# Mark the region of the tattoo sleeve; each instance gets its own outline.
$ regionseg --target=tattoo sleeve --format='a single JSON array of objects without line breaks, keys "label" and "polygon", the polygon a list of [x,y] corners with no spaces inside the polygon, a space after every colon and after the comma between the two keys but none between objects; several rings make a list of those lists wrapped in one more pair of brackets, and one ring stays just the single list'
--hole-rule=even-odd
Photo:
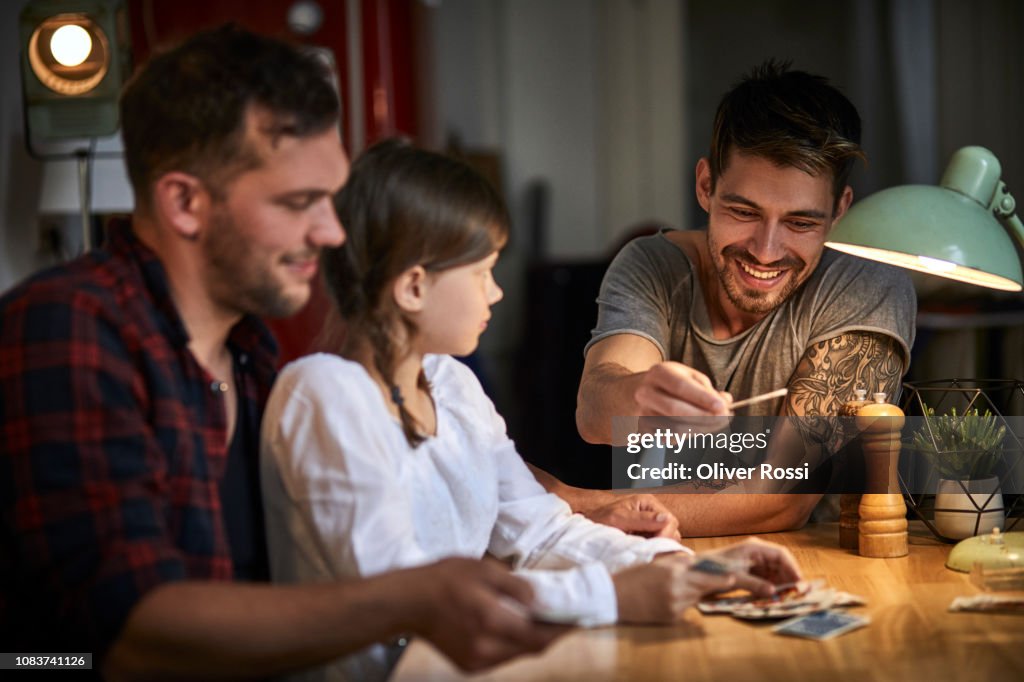
[{"label": "tattoo sleeve", "polygon": [[786,414],[798,416],[832,416],[838,413],[840,405],[853,397],[855,389],[864,389],[869,396],[875,392],[884,392],[892,399],[899,387],[903,369],[902,354],[897,341],[888,335],[870,332],[850,332],[822,341],[807,349],[790,380],[785,410]]},{"label": "tattoo sleeve", "polygon": [[803,417],[795,421],[806,443],[818,442],[826,451],[837,452],[845,443],[845,438],[838,427],[838,420],[834,419],[843,403],[853,398],[855,389],[864,389],[869,397],[874,392],[886,392],[891,402],[899,389],[903,368],[902,353],[897,340],[887,335],[871,332],[852,332],[839,335],[811,346],[805,352],[788,384],[789,390],[784,409],[784,415]]}]

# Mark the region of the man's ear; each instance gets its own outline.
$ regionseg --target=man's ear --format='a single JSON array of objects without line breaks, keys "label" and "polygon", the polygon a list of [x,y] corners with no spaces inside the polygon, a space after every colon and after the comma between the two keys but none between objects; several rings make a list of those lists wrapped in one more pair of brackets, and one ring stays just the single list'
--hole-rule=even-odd
[{"label": "man's ear", "polygon": [[428,272],[420,265],[416,265],[403,272],[395,281],[393,287],[393,295],[395,302],[401,310],[411,313],[419,312],[424,308],[428,284]]},{"label": "man's ear", "polygon": [[712,193],[711,171],[709,162],[706,157],[702,157],[698,162],[695,171],[696,181],[695,185],[696,193],[696,197],[700,205],[705,212],[710,212],[710,200]]},{"label": "man's ear", "polygon": [[852,202],[853,196],[853,191],[850,186],[846,186],[841,195],[837,203],[832,222],[832,226],[846,213]]},{"label": "man's ear", "polygon": [[174,171],[160,176],[155,183],[153,190],[153,203],[155,211],[161,222],[170,225],[177,234],[190,240],[197,239],[200,231],[207,219],[210,206],[210,195],[200,179],[190,174]]}]

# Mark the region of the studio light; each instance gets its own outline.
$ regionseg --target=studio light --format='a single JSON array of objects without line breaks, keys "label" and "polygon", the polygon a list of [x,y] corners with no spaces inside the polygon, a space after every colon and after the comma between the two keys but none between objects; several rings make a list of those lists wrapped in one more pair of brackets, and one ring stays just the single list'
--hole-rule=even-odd
[{"label": "studio light", "polygon": [[118,125],[118,96],[127,67],[128,40],[121,0],[34,0],[26,5],[20,17],[23,92],[28,136],[39,140],[63,138],[108,136],[116,132]]}]

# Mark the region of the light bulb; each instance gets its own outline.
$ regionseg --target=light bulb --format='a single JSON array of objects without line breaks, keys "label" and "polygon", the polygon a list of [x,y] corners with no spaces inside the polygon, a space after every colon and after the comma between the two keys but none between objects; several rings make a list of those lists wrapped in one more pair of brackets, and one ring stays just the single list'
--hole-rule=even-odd
[{"label": "light bulb", "polygon": [[88,31],[78,25],[68,24],[59,28],[54,32],[50,42],[51,53],[56,61],[66,67],[78,66],[87,59],[92,50],[92,40]]}]

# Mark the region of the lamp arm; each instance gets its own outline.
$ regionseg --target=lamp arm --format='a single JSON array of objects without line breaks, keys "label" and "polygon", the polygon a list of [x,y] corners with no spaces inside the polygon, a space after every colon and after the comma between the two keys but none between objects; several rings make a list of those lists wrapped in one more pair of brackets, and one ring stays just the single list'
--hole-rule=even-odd
[{"label": "lamp arm", "polygon": [[[91,150],[77,150],[76,155],[78,162],[78,181],[82,226],[82,252],[89,252],[92,248],[92,179]],[[90,142],[94,145],[95,139]]]},{"label": "lamp arm", "polygon": [[1024,225],[1016,213],[1016,203],[1014,198],[1003,181],[1000,181],[992,202],[991,208],[993,212],[1019,246],[1024,250]]}]

